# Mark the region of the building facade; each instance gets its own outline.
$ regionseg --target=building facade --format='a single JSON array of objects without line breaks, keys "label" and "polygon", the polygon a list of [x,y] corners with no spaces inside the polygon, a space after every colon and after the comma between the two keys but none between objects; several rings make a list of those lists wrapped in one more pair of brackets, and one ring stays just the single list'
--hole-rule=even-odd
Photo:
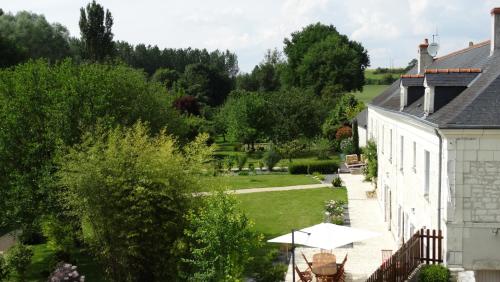
[{"label": "building facade", "polygon": [[405,241],[420,228],[441,229],[444,235],[444,260],[449,267],[469,270],[494,271],[500,282],[500,50],[500,9],[492,9],[492,39],[435,59],[428,54],[428,41],[418,46],[418,65],[404,75],[368,105],[367,126],[367,138],[376,141],[378,153],[378,163],[377,196],[389,229],[401,243]]}]

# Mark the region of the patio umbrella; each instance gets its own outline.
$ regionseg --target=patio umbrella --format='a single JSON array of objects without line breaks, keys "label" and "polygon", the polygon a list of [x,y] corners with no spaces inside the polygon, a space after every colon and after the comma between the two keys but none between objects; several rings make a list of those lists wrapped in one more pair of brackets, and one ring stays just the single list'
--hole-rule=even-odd
[{"label": "patio umbrella", "polygon": [[268,242],[275,243],[285,243],[289,244],[294,243],[294,244],[331,250],[341,246],[375,237],[382,235],[381,234],[366,230],[332,224],[330,223],[321,223],[316,225],[295,231],[294,234],[294,242],[292,242],[292,233],[290,233],[268,240]]},{"label": "patio umbrella", "polygon": [[327,223],[321,223],[313,226],[298,230],[292,229],[292,232],[272,239],[267,241],[273,243],[281,243],[292,244],[292,269],[293,281],[295,282],[295,245],[300,245],[331,250],[341,246],[379,236],[381,234],[375,232]]}]

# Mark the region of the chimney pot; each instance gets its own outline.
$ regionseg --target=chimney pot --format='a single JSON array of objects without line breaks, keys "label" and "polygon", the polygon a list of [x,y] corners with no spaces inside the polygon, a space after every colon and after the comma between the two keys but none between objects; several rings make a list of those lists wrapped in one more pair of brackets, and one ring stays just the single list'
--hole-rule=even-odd
[{"label": "chimney pot", "polygon": [[433,61],[433,57],[429,54],[427,49],[429,45],[428,42],[428,38],[424,39],[424,43],[419,44],[418,55],[418,73],[422,75],[425,71],[425,69],[431,65]]},{"label": "chimney pot", "polygon": [[500,7],[496,7],[491,10],[492,26],[491,31],[492,35],[491,36],[490,55],[491,55],[498,49],[500,49]]},{"label": "chimney pot", "polygon": [[469,43],[469,47],[472,47],[474,44],[471,40]]}]

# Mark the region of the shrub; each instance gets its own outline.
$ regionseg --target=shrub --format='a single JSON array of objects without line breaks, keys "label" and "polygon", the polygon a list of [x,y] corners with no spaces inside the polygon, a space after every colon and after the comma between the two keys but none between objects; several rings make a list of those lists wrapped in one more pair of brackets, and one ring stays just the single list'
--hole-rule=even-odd
[{"label": "shrub", "polygon": [[338,140],[342,140],[346,138],[348,138],[352,136],[352,131],[351,127],[347,126],[341,126],[337,131],[335,135],[335,138]]},{"label": "shrub", "polygon": [[243,154],[244,155],[238,155],[237,158],[237,163],[238,169],[239,171],[243,170],[244,167],[247,162],[247,156]]},{"label": "shrub", "polygon": [[68,263],[67,263],[62,262],[57,265],[55,270],[51,274],[48,281],[51,282],[84,282],[85,278],[86,277],[77,272],[77,267]]},{"label": "shrub", "polygon": [[336,200],[338,201],[332,200],[325,202],[325,211],[329,213],[330,215],[335,216],[343,216],[344,211],[344,207],[346,203],[345,201],[341,200]]},{"label": "shrub", "polygon": [[9,273],[9,270],[6,264],[4,256],[1,253],[0,256],[0,281],[4,281],[7,277]]},{"label": "shrub", "polygon": [[339,166],[337,162],[332,160],[328,160],[324,161],[309,161],[295,162],[289,165],[288,169],[290,174],[309,174],[313,172],[324,174],[334,173],[337,172]]},{"label": "shrub", "polygon": [[343,139],[340,144],[341,151],[345,154],[350,154],[354,153],[355,149],[353,139],[351,138],[345,138],[347,139]]},{"label": "shrub", "polygon": [[235,163],[235,159],[234,156],[228,156],[225,158],[225,162],[226,168],[230,172],[233,167]]},{"label": "shrub", "polygon": [[68,224],[61,221],[54,216],[47,216],[43,218],[42,225],[42,231],[43,235],[47,238],[48,247],[55,251],[60,251],[68,253],[74,244],[74,239],[72,226]]},{"label": "shrub", "polygon": [[10,270],[14,270],[19,276],[21,281],[25,281],[25,277],[26,271],[31,261],[33,254],[32,249],[25,245],[18,243],[9,249],[7,253],[6,260],[7,265]]},{"label": "shrub", "polygon": [[241,171],[237,174],[240,176],[248,176],[249,174],[249,172],[247,171]]},{"label": "shrub", "polygon": [[359,141],[358,124],[357,119],[354,119],[353,122],[353,131],[352,135],[353,145],[353,153],[359,155],[360,153]]},{"label": "shrub", "polygon": [[271,147],[269,151],[267,151],[264,155],[264,162],[270,172],[271,172],[276,165],[281,159],[281,157],[275,149],[274,147]]},{"label": "shrub", "polygon": [[249,171],[253,173],[255,172],[255,167],[254,163],[249,163],[248,166]]},{"label": "shrub", "polygon": [[332,181],[332,185],[335,187],[342,187],[343,182],[341,178],[339,176],[335,176]]},{"label": "shrub", "polygon": [[420,282],[448,282],[450,279],[450,274],[449,270],[445,267],[441,265],[427,265],[423,267],[422,268],[419,279]]},{"label": "shrub", "polygon": [[366,158],[367,162],[367,166],[365,170],[364,171],[365,175],[365,179],[370,180],[377,177],[378,171],[378,170],[377,147],[374,141],[370,140],[365,148],[363,148],[363,152]]},{"label": "shrub", "polygon": [[259,168],[261,172],[263,171],[264,163],[262,160],[259,160],[258,163]]},{"label": "shrub", "polygon": [[329,140],[325,138],[317,138],[313,143],[313,149],[316,153],[318,159],[320,160],[324,160],[329,159],[329,153],[331,149],[332,146]]}]

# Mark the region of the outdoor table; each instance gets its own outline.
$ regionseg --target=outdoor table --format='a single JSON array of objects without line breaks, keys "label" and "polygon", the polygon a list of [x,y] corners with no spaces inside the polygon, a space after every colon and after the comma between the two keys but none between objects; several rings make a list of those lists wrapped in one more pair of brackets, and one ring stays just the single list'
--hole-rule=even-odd
[{"label": "outdoor table", "polygon": [[330,277],[330,279],[336,274],[337,270],[336,258],[334,254],[328,253],[318,253],[313,255],[313,260],[311,269],[318,279],[321,279],[321,281],[327,281]]}]

